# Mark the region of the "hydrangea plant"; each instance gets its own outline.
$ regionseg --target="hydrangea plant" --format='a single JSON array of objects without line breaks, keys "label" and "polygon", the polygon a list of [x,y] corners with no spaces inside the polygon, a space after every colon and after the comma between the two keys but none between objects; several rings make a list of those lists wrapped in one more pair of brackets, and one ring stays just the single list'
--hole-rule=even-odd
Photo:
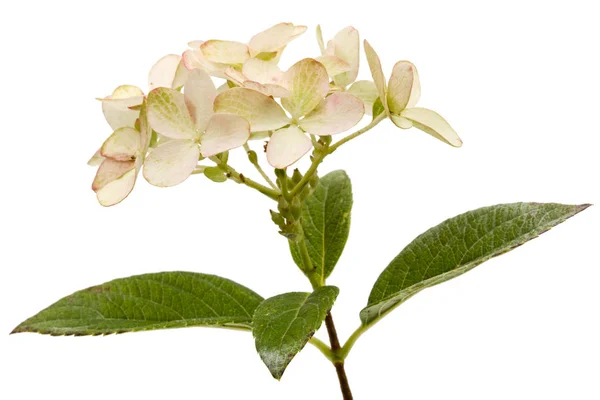
[{"label": "hydrangea plant", "polygon": [[[326,42],[317,26],[318,52],[300,60],[284,71],[277,65],[286,46],[306,31],[306,27],[283,22],[253,36],[247,43],[222,40],[192,41],[182,55],[170,54],[160,59],[149,71],[148,94],[136,86],[122,85],[99,101],[112,132],[88,163],[99,168],[91,185],[101,206],[113,206],[124,200],[133,190],[140,171],[150,184],[164,188],[180,184],[195,174],[215,182],[233,181],[273,200],[270,218],[288,245],[293,261],[309,281],[313,291],[285,293],[266,299],[246,287],[222,277],[193,272],[163,272],[118,279],[68,295],[15,328],[14,332],[35,332],[53,335],[102,335],[158,329],[205,326],[251,331],[260,357],[274,378],[280,379],[289,363],[310,342],[335,366],[344,400],[353,398],[343,365],[357,340],[377,322],[418,292],[463,274],[487,260],[523,244],[590,206],[531,203],[502,204],[478,209],[447,220],[418,236],[395,257],[377,279],[360,317],[360,325],[343,345],[338,338],[331,311],[340,289],[326,283],[342,253],[349,234],[353,200],[351,182],[345,171],[334,171],[319,178],[318,169],[328,156],[389,118],[401,130],[416,128],[451,146],[460,148],[462,141],[448,122],[435,111],[417,106],[421,90],[418,71],[410,61],[398,61],[386,81],[378,55],[366,40],[363,46],[372,80],[358,80],[361,41],[357,29],[347,26]],[[244,152],[265,182],[254,181],[233,168],[228,159],[230,150]],[[293,167],[297,161],[310,154],[310,165],[305,172]],[[330,344],[313,336],[324,322]],[[250,143],[265,142],[264,152],[251,150]],[[274,171],[263,170],[263,156]]]}]

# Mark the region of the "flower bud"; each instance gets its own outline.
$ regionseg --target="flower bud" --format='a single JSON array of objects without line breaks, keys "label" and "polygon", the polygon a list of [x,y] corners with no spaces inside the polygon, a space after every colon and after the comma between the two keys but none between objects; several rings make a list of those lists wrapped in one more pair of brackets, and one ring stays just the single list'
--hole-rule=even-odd
[{"label": "flower bud", "polygon": [[248,158],[251,163],[255,165],[258,163],[257,153],[255,151],[251,150],[247,152]]},{"label": "flower bud", "polygon": [[276,212],[272,210],[268,210],[270,211],[272,221],[282,230],[285,230],[286,227],[285,220],[281,214]]},{"label": "flower bud", "polygon": [[302,204],[301,200],[297,197],[294,197],[292,201],[291,208],[292,217],[296,220],[300,218],[302,210]]},{"label": "flower bud", "polygon": [[294,184],[298,184],[302,178],[302,175],[298,169],[296,168],[293,173],[292,177],[292,181]]},{"label": "flower bud", "polygon": [[278,205],[278,210],[283,216],[287,216],[290,211],[290,207],[289,203],[285,198],[281,197],[279,200]]},{"label": "flower bud", "polygon": [[318,175],[315,174],[311,179],[310,182],[309,181],[311,187],[314,188],[316,187],[319,181],[319,179]]},{"label": "flower bud", "polygon": [[203,172],[205,176],[209,179],[214,182],[218,182],[218,183],[227,181],[227,176],[225,172],[219,168],[217,167],[206,167]]}]

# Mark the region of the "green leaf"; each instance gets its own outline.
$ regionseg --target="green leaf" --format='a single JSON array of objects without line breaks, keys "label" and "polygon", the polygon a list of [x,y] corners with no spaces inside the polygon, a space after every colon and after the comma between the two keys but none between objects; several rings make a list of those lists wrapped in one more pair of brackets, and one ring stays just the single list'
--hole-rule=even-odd
[{"label": "green leaf", "polygon": [[371,325],[412,296],[424,289],[446,281],[465,273],[485,261],[509,251],[536,237],[588,207],[589,205],[574,205],[527,203],[514,203],[481,208],[450,219],[420,235],[412,242],[390,263],[377,280],[371,292],[367,307],[362,310],[360,314],[363,325]]},{"label": "green leaf", "polygon": [[256,310],[254,315],[253,334],[260,357],[269,369],[274,378],[280,380],[286,368],[296,354],[301,351],[308,341],[319,328],[333,304],[339,292],[338,288],[331,286],[325,286],[316,289],[313,293],[304,293],[298,292],[282,294],[268,299],[261,303]]},{"label": "green leaf", "polygon": [[[349,234],[351,217],[351,210],[353,202],[351,182],[345,171],[339,170],[330,173],[322,177],[312,193],[304,200],[301,217],[301,222],[309,254],[313,265],[319,276],[326,278],[331,274],[344,249]],[[303,269],[302,259],[297,244],[290,242],[290,249],[295,262]]]},{"label": "green leaf", "polygon": [[60,300],[16,327],[12,333],[29,332],[56,335],[102,335],[147,330],[200,326],[206,326],[251,329],[253,313],[263,299],[251,290],[234,282],[217,276],[187,272],[163,272],[135,276],[115,280],[77,292]]}]

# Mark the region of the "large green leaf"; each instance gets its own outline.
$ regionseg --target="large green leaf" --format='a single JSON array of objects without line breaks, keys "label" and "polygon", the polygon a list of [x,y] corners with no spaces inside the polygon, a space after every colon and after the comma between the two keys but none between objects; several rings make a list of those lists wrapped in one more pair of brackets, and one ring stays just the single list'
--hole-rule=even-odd
[{"label": "large green leaf", "polygon": [[54,335],[95,335],[181,327],[206,326],[251,329],[253,313],[263,299],[251,290],[234,282],[217,276],[187,272],[164,272],[129,277],[115,280],[77,292],[60,300],[24,322],[14,329],[13,333],[26,332],[35,332]]},{"label": "large green leaf", "polygon": [[301,351],[308,341],[319,328],[333,304],[339,292],[338,288],[331,286],[319,287],[312,293],[295,292],[282,294],[268,299],[259,305],[254,314],[253,332],[257,350],[262,360],[266,364],[274,378],[280,379],[288,365],[296,354]]},{"label": "large green leaf", "polygon": [[[351,182],[345,171],[339,170],[330,173],[321,178],[313,192],[304,200],[301,221],[308,250],[313,266],[319,275],[327,278],[332,272],[344,249],[350,231],[351,210],[353,202]],[[302,261],[297,244],[290,242],[290,249],[295,262],[303,269]]]},{"label": "large green leaf", "polygon": [[367,307],[362,310],[360,315],[363,325],[370,325],[412,296],[424,289],[446,281],[462,274],[491,258],[507,252],[538,236],[558,224],[588,207],[590,205],[575,205],[524,203],[516,203],[487,207],[468,212],[448,220],[420,235],[411,243],[390,263],[377,280],[371,292]]}]

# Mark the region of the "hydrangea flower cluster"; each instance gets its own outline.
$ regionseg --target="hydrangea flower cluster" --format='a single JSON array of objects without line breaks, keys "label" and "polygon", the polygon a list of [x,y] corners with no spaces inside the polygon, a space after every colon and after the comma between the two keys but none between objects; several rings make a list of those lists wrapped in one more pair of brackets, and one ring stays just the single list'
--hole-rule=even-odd
[{"label": "hydrangea flower cluster", "polygon": [[[108,96],[101,99],[103,112],[113,132],[88,163],[99,167],[92,186],[101,205],[111,206],[124,200],[132,190],[140,170],[148,182],[156,186],[166,187],[180,184],[195,172],[203,172],[212,179],[221,180],[223,176],[239,181],[223,162],[228,151],[240,147],[247,147],[248,140],[266,140],[266,159],[273,168],[285,169],[317,147],[320,139],[346,132],[361,122],[365,115],[373,115],[373,122],[388,118],[398,127],[404,129],[415,127],[453,146],[459,146],[463,143],[450,125],[436,112],[415,106],[420,96],[420,83],[416,67],[408,61],[399,61],[394,67],[387,85],[377,54],[366,40],[363,44],[373,80],[357,80],[360,62],[360,40],[358,31],[352,27],[344,28],[328,41],[324,42],[320,27],[316,28],[320,55],[302,59],[284,71],[277,65],[287,45],[306,31],[306,27],[280,23],[254,36],[246,43],[223,40],[192,41],[182,55],[170,54],[160,59],[149,71],[147,95],[138,86],[120,85]],[[200,162],[206,159],[215,161],[223,174]],[[217,88],[213,80],[219,80],[223,83]]]}]

